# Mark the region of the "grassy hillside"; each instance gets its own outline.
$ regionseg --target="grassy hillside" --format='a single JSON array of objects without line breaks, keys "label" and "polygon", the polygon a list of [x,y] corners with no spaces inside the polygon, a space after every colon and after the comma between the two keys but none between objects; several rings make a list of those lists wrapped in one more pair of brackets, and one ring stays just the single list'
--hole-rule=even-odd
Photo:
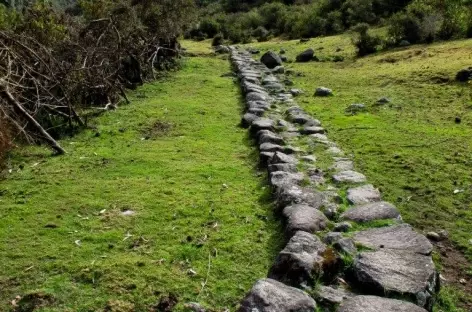
[{"label": "grassy hillside", "polygon": [[[284,65],[294,73],[285,77],[294,83],[294,88],[300,88],[306,92],[297,99],[300,105],[322,121],[330,136],[345,151],[352,156],[359,171],[365,173],[374,184],[381,189],[385,199],[396,204],[401,209],[404,220],[425,232],[444,229],[449,232],[451,242],[459,252],[455,251],[447,241],[438,244],[438,255],[442,254],[443,276],[466,293],[471,293],[470,285],[472,273],[472,178],[470,171],[472,160],[472,85],[455,83],[454,78],[457,71],[472,64],[472,40],[463,40],[431,45],[417,45],[358,59],[354,57],[355,52],[349,34],[332,37],[318,38],[302,44],[297,41],[285,41],[273,40],[269,42],[245,45],[261,49],[261,54],[268,50],[278,51],[282,48],[286,50],[289,61],[306,48],[313,48],[322,62],[290,63]],[[313,97],[314,89],[321,86],[333,89],[334,97],[325,98]],[[366,112],[353,115],[345,111],[352,103],[365,103]],[[388,97],[391,102],[385,105],[375,105],[380,97]],[[344,62],[332,62],[335,56],[344,56]]]},{"label": "grassy hillside", "polygon": [[238,128],[240,110],[239,91],[230,78],[219,77],[230,69],[228,62],[220,59],[194,58],[185,61],[182,70],[163,81],[147,85],[131,95],[132,103],[93,121],[97,128],[61,142],[68,152],[65,156],[51,158],[49,151],[41,148],[17,149],[10,162],[11,171],[0,184],[0,304],[0,311],[10,311],[10,302],[18,295],[32,294],[30,298],[42,298],[46,306],[39,311],[148,311],[162,298],[173,292],[179,299],[178,311],[182,311],[184,302],[195,301],[218,309],[233,308],[258,277],[264,277],[268,266],[279,249],[278,225],[273,219],[262,179],[254,168],[255,161],[244,130]]}]

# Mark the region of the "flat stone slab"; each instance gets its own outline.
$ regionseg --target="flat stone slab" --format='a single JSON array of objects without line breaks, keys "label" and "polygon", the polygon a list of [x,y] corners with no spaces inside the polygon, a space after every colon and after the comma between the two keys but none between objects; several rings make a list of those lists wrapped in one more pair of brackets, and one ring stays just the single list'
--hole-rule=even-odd
[{"label": "flat stone slab", "polygon": [[425,255],[429,255],[432,253],[433,247],[429,240],[425,236],[414,231],[410,225],[406,224],[401,224],[387,227],[371,229],[366,231],[359,232],[353,235],[353,239],[355,243],[375,250],[386,249],[406,250],[408,251]]},{"label": "flat stone slab", "polygon": [[274,152],[274,153],[278,151],[280,152],[284,152],[286,148],[277,144],[269,143],[262,143],[259,147],[260,151],[263,152]]},{"label": "flat stone slab", "polygon": [[[327,286],[320,286],[315,294],[315,296],[318,302],[323,305],[337,305],[348,299],[353,297],[355,295],[342,288],[335,288]],[[378,312],[380,311],[375,311]]]},{"label": "flat stone slab", "polygon": [[344,152],[339,148],[335,146],[331,146],[331,147],[327,149],[327,153],[334,155],[344,155]]},{"label": "flat stone slab", "polygon": [[339,217],[344,220],[348,220],[358,222],[367,222],[376,220],[395,219],[400,218],[400,213],[396,207],[391,204],[387,202],[382,201],[363,205],[356,206],[348,210]]},{"label": "flat stone slab", "polygon": [[326,249],[326,245],[315,235],[305,232],[300,231],[295,233],[286,246],[278,255],[274,264],[269,271],[268,277],[295,287],[310,283],[321,275],[322,271],[323,258],[322,255]]},{"label": "flat stone slab", "polygon": [[359,186],[360,187],[352,188],[348,189],[347,194],[347,198],[350,204],[357,205],[365,204],[375,202],[381,201],[381,196],[380,191],[370,184]]},{"label": "flat stone slab", "polygon": [[432,303],[432,294],[434,294],[437,286],[437,274],[431,257],[408,251],[386,249],[372,252],[363,252],[358,255],[354,262],[353,270],[356,281],[365,293],[376,294],[385,294],[394,296],[399,295],[415,299],[417,305],[428,309]]},{"label": "flat stone slab", "polygon": [[338,183],[362,183],[366,181],[366,177],[362,174],[355,171],[349,170],[345,171],[343,171],[333,175],[333,180]]},{"label": "flat stone slab", "polygon": [[313,312],[316,308],[316,302],[307,294],[301,290],[286,285],[272,279],[262,279],[255,284],[252,289],[243,300],[237,312]]},{"label": "flat stone slab", "polygon": [[298,231],[302,231],[310,233],[313,233],[324,230],[329,222],[326,216],[320,211],[314,207],[302,204],[297,204],[291,206],[285,207],[283,211],[283,215],[287,218],[287,224],[286,231],[289,235],[297,232]]},{"label": "flat stone slab", "polygon": [[267,101],[270,99],[268,94],[263,92],[250,92],[246,94],[246,100],[249,101]]},{"label": "flat stone slab", "polygon": [[295,165],[299,163],[299,161],[298,159],[294,157],[281,152],[276,152],[274,155],[274,156],[271,161],[271,164],[284,163],[295,164]]},{"label": "flat stone slab", "polygon": [[316,192],[311,189],[297,185],[286,185],[276,191],[275,197],[277,202],[278,207],[282,209],[284,207],[296,204],[305,204],[312,207],[320,208],[323,202],[323,198],[322,193]]},{"label": "flat stone slab", "polygon": [[303,173],[293,173],[282,171],[275,171],[277,172],[272,172],[270,175],[270,184],[276,188],[277,189],[279,189],[285,186],[290,185],[297,185],[301,183],[304,179],[304,177]]},{"label": "flat stone slab", "polygon": [[354,168],[354,163],[350,160],[338,160],[340,161],[335,161],[334,165],[330,168],[336,171],[352,171]]},{"label": "flat stone slab", "polygon": [[309,126],[302,128],[300,131],[300,133],[304,135],[319,134],[323,134],[325,133],[325,129],[321,127],[315,126]]},{"label": "flat stone slab", "polygon": [[426,310],[420,307],[409,302],[402,301],[394,299],[390,299],[373,296],[356,296],[345,301],[339,306],[336,312],[427,312]]},{"label": "flat stone slab", "polygon": [[270,119],[266,118],[259,118],[252,122],[251,129],[252,132],[257,133],[257,131],[264,130],[272,130],[274,127],[274,121]]},{"label": "flat stone slab", "polygon": [[269,165],[268,168],[269,173],[278,171],[282,171],[286,172],[295,173],[297,172],[297,168],[296,165],[290,164],[272,164],[274,165]]}]

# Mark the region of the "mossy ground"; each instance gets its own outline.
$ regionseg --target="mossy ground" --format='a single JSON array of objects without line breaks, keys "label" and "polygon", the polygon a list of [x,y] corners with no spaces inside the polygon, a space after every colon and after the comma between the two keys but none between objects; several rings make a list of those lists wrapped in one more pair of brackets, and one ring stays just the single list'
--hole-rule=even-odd
[{"label": "mossy ground", "polygon": [[[131,103],[92,121],[97,128],[61,141],[68,154],[54,158],[46,148],[37,147],[16,149],[11,156],[9,167],[12,171],[0,184],[0,311],[10,311],[13,298],[30,293],[46,294],[55,299],[34,311],[102,311],[108,303],[134,311],[148,311],[163,296],[173,293],[179,297],[178,311],[182,310],[185,302],[194,301],[218,310],[233,309],[256,280],[266,276],[267,270],[282,242],[279,225],[274,219],[271,208],[269,191],[265,186],[265,177],[256,170],[255,152],[245,130],[239,128],[241,105],[238,87],[230,78],[219,77],[229,71],[229,61],[217,58],[191,58],[183,60],[182,69],[163,80],[146,85],[130,95]],[[126,210],[135,211],[133,216],[121,215]]]}]

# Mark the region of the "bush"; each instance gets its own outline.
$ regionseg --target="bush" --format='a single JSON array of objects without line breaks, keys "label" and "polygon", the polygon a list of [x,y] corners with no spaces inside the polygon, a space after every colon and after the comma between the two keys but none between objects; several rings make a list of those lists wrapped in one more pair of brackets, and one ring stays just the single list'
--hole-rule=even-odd
[{"label": "bush", "polygon": [[269,39],[270,33],[267,29],[262,26],[259,26],[258,28],[253,31],[252,35],[260,42],[266,41]]},{"label": "bush", "polygon": [[382,40],[379,37],[370,35],[368,32],[369,28],[368,24],[363,23],[359,24],[353,28],[353,31],[357,33],[357,38],[354,39],[354,44],[357,49],[357,56],[363,56],[377,52],[377,47],[381,44]]},{"label": "bush", "polygon": [[388,33],[392,40],[397,43],[401,42],[402,40],[406,40],[411,43],[416,43],[420,42],[421,38],[421,24],[420,19],[410,14],[404,13],[400,13],[395,15],[390,19]]},{"label": "bush", "polygon": [[220,29],[219,30],[219,25],[215,20],[211,19],[204,19],[200,24],[199,28],[198,28],[202,34],[205,34],[208,38],[212,38],[217,34],[219,33]]},{"label": "bush", "polygon": [[224,42],[224,38],[222,34],[220,33],[215,36],[214,37],[212,41],[212,46],[218,46],[223,44]]}]

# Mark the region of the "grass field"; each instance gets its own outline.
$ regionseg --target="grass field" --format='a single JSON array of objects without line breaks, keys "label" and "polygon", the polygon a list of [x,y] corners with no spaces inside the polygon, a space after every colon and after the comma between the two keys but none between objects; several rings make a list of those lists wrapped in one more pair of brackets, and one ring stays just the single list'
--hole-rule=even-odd
[{"label": "grass field", "polygon": [[[322,121],[331,139],[338,143],[343,150],[354,159],[358,171],[365,173],[373,184],[380,188],[385,199],[395,204],[400,208],[405,221],[425,232],[446,229],[449,233],[450,241],[439,244],[439,264],[444,266],[443,274],[453,286],[464,291],[457,300],[466,300],[466,310],[472,308],[471,301],[465,294],[471,292],[472,260],[472,85],[455,83],[454,78],[457,71],[472,64],[472,40],[466,40],[415,46],[383,52],[360,59],[356,58],[350,34],[339,36],[313,39],[307,43],[275,40],[247,45],[261,50],[261,55],[268,50],[278,51],[283,47],[289,60],[285,67],[295,72],[286,78],[294,82],[294,88],[303,89],[306,93],[298,98],[298,103],[306,110]],[[291,63],[297,54],[311,47],[322,62]],[[323,98],[313,96],[315,88],[322,86],[332,88],[335,97]],[[346,113],[346,108],[354,103],[366,104],[366,111],[355,115]],[[388,97],[391,103],[379,106],[375,103],[382,97]],[[336,55],[343,56],[344,62],[332,62]]]},{"label": "grass field", "polygon": [[37,311],[149,311],[162,298],[174,293],[180,301],[175,311],[181,311],[185,302],[195,301],[219,310],[234,308],[244,294],[258,278],[264,277],[281,244],[279,224],[273,219],[264,178],[254,168],[256,161],[245,130],[238,128],[241,107],[238,88],[231,79],[219,77],[229,71],[229,62],[216,58],[192,58],[184,60],[182,70],[161,81],[146,85],[130,95],[132,103],[92,121],[97,128],[60,142],[69,152],[65,156],[51,157],[49,151],[41,147],[17,149],[11,157],[9,167],[11,171],[0,184],[0,311],[10,311],[15,296],[24,296],[24,300],[16,303],[26,310],[27,304],[37,304]]}]

